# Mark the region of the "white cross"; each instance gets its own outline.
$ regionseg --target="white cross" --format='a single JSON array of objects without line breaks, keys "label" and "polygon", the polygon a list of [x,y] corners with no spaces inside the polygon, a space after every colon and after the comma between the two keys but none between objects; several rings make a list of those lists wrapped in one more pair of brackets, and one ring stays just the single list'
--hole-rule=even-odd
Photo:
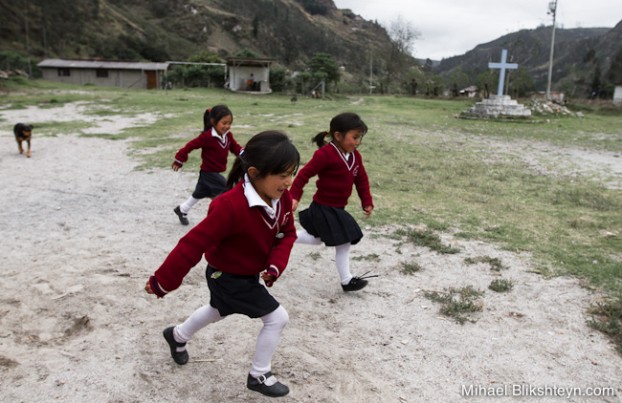
[{"label": "white cross", "polygon": [[506,69],[517,69],[519,64],[513,63],[507,63],[507,49],[502,49],[501,63],[488,63],[488,67],[492,69],[500,69],[500,73],[498,87],[497,96],[501,97],[503,94],[503,90],[505,78],[505,73]]}]

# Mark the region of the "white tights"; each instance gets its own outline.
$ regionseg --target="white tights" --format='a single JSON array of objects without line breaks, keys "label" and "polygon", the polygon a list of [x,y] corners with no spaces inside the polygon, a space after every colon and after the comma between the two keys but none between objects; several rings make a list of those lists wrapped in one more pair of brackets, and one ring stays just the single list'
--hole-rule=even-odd
[{"label": "white tights", "polygon": [[[279,304],[279,307],[269,314],[262,316],[263,326],[257,338],[255,354],[252,363],[250,373],[252,377],[257,377],[271,371],[271,363],[272,357],[280,340],[282,332],[289,319],[287,311]],[[219,321],[224,317],[219,314],[218,310],[208,305],[198,309],[189,316],[184,323],[176,326],[174,330],[174,337],[177,342],[181,343],[185,343],[190,340],[195,333],[204,327],[212,323]]]},{"label": "white tights", "polygon": [[[350,272],[349,265],[349,253],[351,244],[349,243],[334,246],[336,250],[335,255],[336,266],[342,285],[347,285],[353,277]],[[297,238],[296,242],[299,243],[314,245],[320,245],[323,243],[319,237],[315,237],[304,230],[297,231]]]},{"label": "white tights", "polygon": [[192,208],[200,199],[197,199],[191,196],[184,202],[185,203],[180,204],[180,210],[183,214],[187,214]]}]

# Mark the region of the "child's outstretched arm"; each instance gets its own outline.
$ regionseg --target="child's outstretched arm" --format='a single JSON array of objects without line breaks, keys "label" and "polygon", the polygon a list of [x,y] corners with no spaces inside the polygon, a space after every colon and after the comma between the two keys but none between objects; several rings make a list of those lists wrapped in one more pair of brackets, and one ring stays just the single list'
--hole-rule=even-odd
[{"label": "child's outstretched arm", "polygon": [[294,211],[303,194],[303,189],[310,179],[312,177],[318,174],[320,170],[325,164],[325,159],[319,149],[314,154],[310,161],[309,161],[299,170],[289,191],[296,204],[291,207]]},{"label": "child's outstretched arm", "polygon": [[361,206],[364,210],[366,217],[370,215],[372,211],[374,206],[372,197],[370,189],[369,179],[367,173],[361,159],[360,169],[355,179],[355,186],[359,197],[361,201]]},{"label": "child's outstretched arm", "polygon": [[188,159],[189,154],[194,150],[202,148],[206,143],[210,136],[207,132],[203,132],[197,137],[189,142],[176,153],[172,164],[172,168],[174,171],[178,171]]}]

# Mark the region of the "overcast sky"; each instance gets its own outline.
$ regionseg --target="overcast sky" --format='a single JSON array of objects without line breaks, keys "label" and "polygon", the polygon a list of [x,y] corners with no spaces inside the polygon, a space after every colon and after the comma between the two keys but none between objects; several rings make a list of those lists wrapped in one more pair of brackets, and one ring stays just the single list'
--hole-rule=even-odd
[{"label": "overcast sky", "polygon": [[[435,60],[463,54],[480,44],[492,41],[506,34],[524,29],[533,29],[539,26],[552,24],[552,17],[547,14],[549,0],[333,0],[337,7],[341,9],[348,8],[367,20],[376,20],[386,28],[400,17],[409,23],[420,35],[414,44],[414,56],[418,58],[429,58]],[[622,0],[557,0],[556,24],[557,28],[596,27],[613,27],[622,20]]]}]

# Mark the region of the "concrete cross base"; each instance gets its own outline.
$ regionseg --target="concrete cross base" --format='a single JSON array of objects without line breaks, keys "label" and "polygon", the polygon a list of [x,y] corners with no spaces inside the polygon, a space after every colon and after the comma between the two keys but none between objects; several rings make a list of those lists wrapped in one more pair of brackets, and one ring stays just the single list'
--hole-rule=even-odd
[{"label": "concrete cross base", "polygon": [[488,118],[494,119],[498,118],[517,117],[515,118],[531,117],[531,110],[520,104],[515,100],[511,99],[511,97],[506,95],[500,96],[493,95],[489,99],[485,99],[477,103],[466,112],[464,114],[471,117]]}]

